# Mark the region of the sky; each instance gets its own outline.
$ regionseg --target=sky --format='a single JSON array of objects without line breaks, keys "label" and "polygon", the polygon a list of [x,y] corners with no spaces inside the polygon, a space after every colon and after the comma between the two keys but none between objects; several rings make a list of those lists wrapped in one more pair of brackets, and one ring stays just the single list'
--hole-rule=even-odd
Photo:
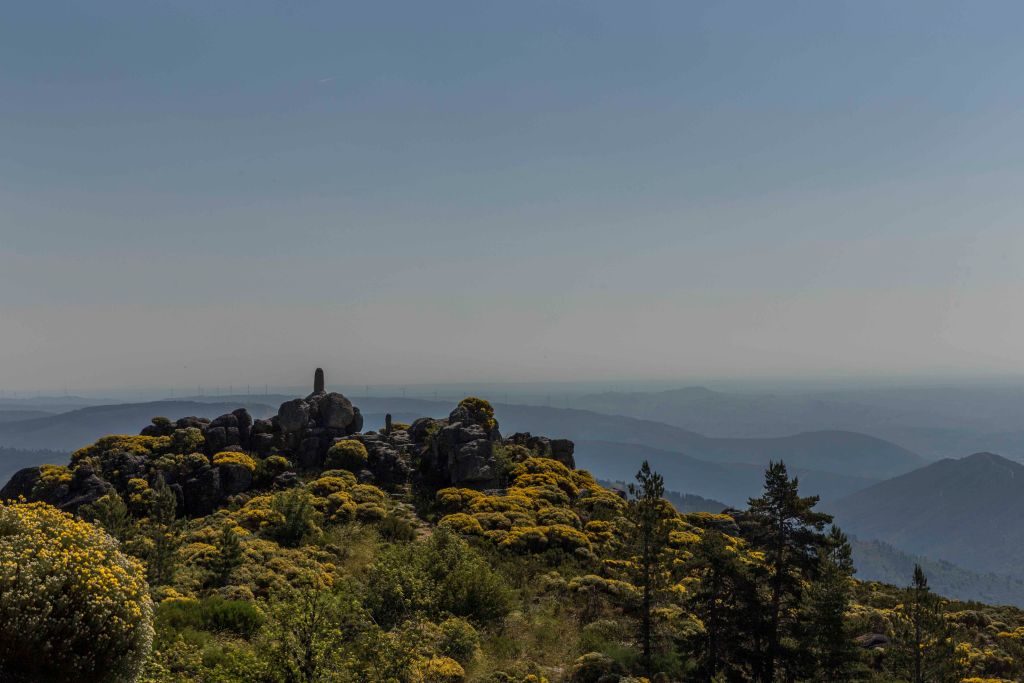
[{"label": "sky", "polygon": [[1016,2],[611,2],[599,1],[435,2],[39,0],[0,7],[0,389],[10,390],[298,383],[320,364],[351,384],[656,380],[688,382],[696,378],[1019,376],[1024,355],[1024,268],[1023,4]]}]

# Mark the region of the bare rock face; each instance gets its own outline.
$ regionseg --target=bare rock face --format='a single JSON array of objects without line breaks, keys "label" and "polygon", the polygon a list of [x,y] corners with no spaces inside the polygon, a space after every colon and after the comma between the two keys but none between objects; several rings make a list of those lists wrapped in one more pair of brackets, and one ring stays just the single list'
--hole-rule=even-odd
[{"label": "bare rock face", "polygon": [[218,466],[219,474],[219,481],[223,495],[233,495],[244,492],[250,488],[253,482],[253,472],[244,466],[236,463],[225,463]]},{"label": "bare rock face", "polygon": [[320,425],[329,429],[337,429],[344,430],[352,424],[356,413],[351,401],[341,394],[332,392],[323,396],[319,402]]},{"label": "bare rock face", "polygon": [[41,467],[35,466],[22,469],[16,472],[0,491],[0,500],[12,500],[23,496],[27,499],[31,499],[33,490],[40,478]]},{"label": "bare rock face", "polygon": [[278,422],[281,430],[286,433],[297,432],[306,428],[309,422],[310,414],[310,408],[306,401],[298,399],[285,402],[280,406],[278,414]]}]

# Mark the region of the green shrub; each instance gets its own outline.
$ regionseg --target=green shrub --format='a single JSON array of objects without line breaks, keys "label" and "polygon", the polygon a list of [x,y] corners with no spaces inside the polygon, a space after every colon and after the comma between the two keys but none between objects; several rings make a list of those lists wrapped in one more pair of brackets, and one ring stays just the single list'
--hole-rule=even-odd
[{"label": "green shrub", "polygon": [[270,505],[271,511],[279,515],[279,523],[269,529],[270,535],[282,545],[288,547],[294,547],[299,545],[307,535],[318,530],[316,523],[316,512],[313,505],[312,496],[306,491],[302,489],[292,489],[274,494]]},{"label": "green shrub", "polygon": [[121,553],[117,543],[97,526],[75,518],[44,503],[0,504],[0,680],[56,681],[79,680],[100,682],[134,680],[153,643],[152,607],[142,565]]},{"label": "green shrub", "polygon": [[339,468],[355,472],[364,469],[368,462],[368,452],[363,444],[354,440],[343,440],[335,443],[328,450],[325,463],[327,468]]},{"label": "green shrub", "polygon": [[244,638],[250,638],[256,634],[264,622],[264,614],[250,602],[224,599],[216,596],[198,600],[170,600],[158,604],[155,611],[156,623],[161,630],[166,629],[183,630],[187,628],[212,632],[228,632]]},{"label": "green shrub", "polygon": [[391,542],[407,542],[416,539],[416,527],[406,519],[395,515],[389,515],[380,521],[377,528],[382,538]]},{"label": "green shrub", "polygon": [[452,617],[439,624],[440,636],[438,647],[440,653],[455,660],[464,665],[473,660],[478,652],[480,644],[480,639],[476,629],[464,619]]}]

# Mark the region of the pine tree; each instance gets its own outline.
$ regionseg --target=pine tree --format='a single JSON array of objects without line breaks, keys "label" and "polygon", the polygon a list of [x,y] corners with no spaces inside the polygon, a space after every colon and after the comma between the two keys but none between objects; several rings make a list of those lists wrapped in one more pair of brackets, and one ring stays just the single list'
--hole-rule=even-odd
[{"label": "pine tree", "polygon": [[170,583],[177,568],[177,554],[181,544],[181,525],[176,518],[177,499],[173,491],[167,485],[163,478],[158,476],[152,487],[153,493],[146,529],[148,548],[146,556],[150,584],[156,586]]},{"label": "pine tree", "polygon": [[664,480],[662,476],[652,471],[648,462],[644,461],[636,476],[637,484],[628,485],[631,499],[628,511],[634,527],[634,542],[637,553],[637,584],[642,590],[640,637],[642,648],[642,665],[645,673],[651,676],[652,658],[651,642],[652,624],[652,609],[659,583],[660,564],[668,539],[668,532],[663,513]]},{"label": "pine tree", "polygon": [[702,536],[686,568],[694,576],[700,579],[689,599],[689,607],[704,625],[704,633],[694,654],[699,672],[699,681],[711,682],[723,671],[739,674],[747,668],[749,654],[742,636],[749,626],[745,620],[744,597],[751,594],[751,576],[736,549],[730,549],[723,534],[710,528]]},{"label": "pine tree", "polygon": [[212,561],[210,567],[213,583],[219,586],[227,585],[233,572],[243,562],[243,550],[239,537],[234,531],[230,524],[226,524],[223,528],[217,545],[218,553]]},{"label": "pine tree", "polygon": [[765,476],[764,494],[749,501],[748,518],[753,522],[751,532],[753,546],[765,553],[768,602],[763,635],[763,656],[755,676],[764,683],[774,683],[778,666],[791,666],[794,652],[783,648],[783,639],[792,636],[799,626],[798,611],[805,581],[815,579],[819,568],[819,549],[828,546],[824,530],[832,516],[812,510],[819,500],[818,496],[800,497],[797,478],[790,479],[784,463],[770,463]]},{"label": "pine tree", "polygon": [[819,567],[817,579],[810,585],[804,622],[809,626],[805,648],[813,656],[813,666],[816,680],[835,682],[849,681],[854,678],[859,667],[858,652],[845,617],[851,598],[854,571],[851,548],[847,538],[837,527],[831,527],[827,546],[819,549]]},{"label": "pine tree", "polygon": [[925,574],[919,565],[915,565],[911,587],[906,589],[894,640],[893,657],[894,673],[914,683],[950,683],[960,680],[951,630],[943,616],[941,599],[930,591]]},{"label": "pine tree", "polygon": [[133,525],[133,521],[125,503],[117,493],[109,493],[92,503],[82,506],[79,512],[82,518],[99,525],[111,536],[123,544],[130,540],[135,530]]}]

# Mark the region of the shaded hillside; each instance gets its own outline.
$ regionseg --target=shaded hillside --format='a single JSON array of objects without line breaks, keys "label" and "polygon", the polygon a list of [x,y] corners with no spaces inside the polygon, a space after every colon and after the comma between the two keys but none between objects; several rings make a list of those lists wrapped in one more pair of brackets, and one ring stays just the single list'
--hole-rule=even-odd
[{"label": "shaded hillside", "polygon": [[[71,451],[91,442],[104,434],[134,434],[153,417],[161,416],[173,419],[189,416],[212,418],[238,406],[234,404],[204,403],[181,401],[158,401],[160,402],[120,404],[83,408],[51,416],[0,424],[0,446],[28,449],[44,449]],[[275,410],[263,404],[249,404],[244,406],[259,418],[271,414]]]},{"label": "shaded hillside", "polygon": [[927,576],[931,588],[940,595],[960,600],[973,600],[995,605],[1010,605],[1024,607],[1024,580],[999,574],[974,572],[945,561],[907,554],[888,544],[880,541],[861,541],[852,537],[851,544],[858,578],[862,580],[877,581],[899,586],[908,584],[916,563],[921,566]]},{"label": "shaded hillside", "polygon": [[945,560],[975,571],[992,572],[1024,577],[1024,466],[992,453],[980,453],[958,460],[945,460],[870,487],[826,506],[845,530],[861,538],[883,540],[907,552]]},{"label": "shaded hillside", "polygon": [[[749,498],[758,494],[763,484],[764,470],[758,465],[739,463],[715,463],[691,457],[687,454],[640,445],[609,441],[581,441],[576,441],[575,459],[579,465],[602,477],[613,480],[631,481],[642,461],[646,460],[665,477],[666,487],[685,490],[698,495],[715,499],[735,507],[745,506]],[[877,480],[793,468],[794,474],[799,477],[802,488],[814,491],[825,500],[834,500],[874,484]]]},{"label": "shaded hillside", "polygon": [[30,409],[0,409],[0,423],[14,422],[45,417],[55,414],[54,412]]}]

